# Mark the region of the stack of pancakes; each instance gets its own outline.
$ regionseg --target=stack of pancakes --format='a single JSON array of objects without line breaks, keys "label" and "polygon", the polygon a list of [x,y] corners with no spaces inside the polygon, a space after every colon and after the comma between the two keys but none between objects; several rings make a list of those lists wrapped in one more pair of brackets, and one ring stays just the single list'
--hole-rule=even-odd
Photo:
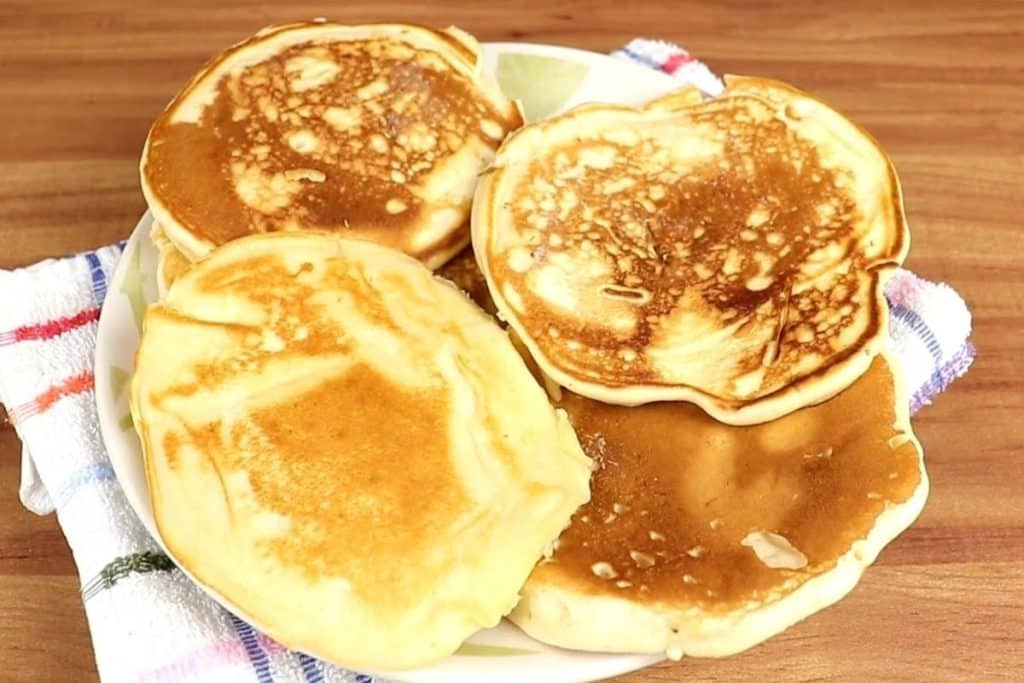
[{"label": "stack of pancakes", "polygon": [[928,492],[920,447],[912,432],[898,366],[884,351],[888,312],[881,286],[910,246],[898,182],[889,160],[869,135],[823,103],[780,82],[734,77],[713,101],[688,88],[639,108],[591,104],[524,127],[519,111],[480,70],[478,45],[466,33],[397,25],[347,26],[319,23],[270,28],[210,61],[155,122],[142,158],[142,183],[157,225],[162,300],[148,309],[132,387],[132,411],[142,441],[155,515],[165,544],[190,572],[279,641],[345,666],[392,669],[424,665],[454,652],[466,637],[506,616],[539,641],[582,650],[722,656],[750,647],[844,596],[885,545],[915,519]]}]

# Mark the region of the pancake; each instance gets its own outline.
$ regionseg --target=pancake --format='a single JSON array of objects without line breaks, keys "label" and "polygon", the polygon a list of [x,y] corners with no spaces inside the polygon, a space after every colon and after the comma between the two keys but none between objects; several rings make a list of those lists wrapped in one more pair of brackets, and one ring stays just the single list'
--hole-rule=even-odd
[{"label": "pancake", "polygon": [[499,311],[522,338],[545,373],[574,392],[604,402],[631,406],[659,400],[694,401],[718,420],[735,425],[764,422],[833,396],[865,372],[886,337],[887,312],[882,290],[884,280],[905,257],[909,241],[898,180],[889,159],[869,135],[823,103],[781,82],[732,76],[722,96],[704,102],[696,89],[683,89],[639,109],[610,105],[586,105],[511,134],[477,189],[472,220],[473,244]]},{"label": "pancake", "polygon": [[[509,617],[531,636],[549,644],[582,650],[724,656],[751,647],[845,596],[886,544],[912,523],[926,502],[928,484],[920,447],[910,427],[906,392],[889,355],[877,355],[867,373],[836,397],[766,424],[744,427],[721,425],[691,403],[656,403],[633,407],[608,405],[568,392],[552,391],[554,403],[568,412],[586,452],[596,461],[590,502],[578,510],[550,560],[542,560],[523,589],[523,599]],[[486,311],[494,306],[471,255],[460,254],[449,266],[462,262],[456,282]]]},{"label": "pancake", "polygon": [[534,570],[510,619],[536,640],[563,647],[599,651],[665,653],[670,657],[730,655],[749,648],[847,595],[884,546],[912,523],[924,505],[928,487],[920,447],[910,427],[906,397],[885,354],[875,358],[867,373],[834,398],[763,425],[740,427],[719,424],[690,403],[658,403],[634,407],[610,406],[567,392],[558,405],[568,411],[586,452],[596,461],[591,501],[580,509],[556,545],[557,551]]},{"label": "pancake", "polygon": [[179,278],[162,302],[148,308],[131,388],[131,410],[141,439],[154,514],[163,541],[179,563],[247,619],[281,643],[345,667],[399,669],[424,665],[450,654],[475,630],[495,625],[513,606],[526,577],[589,494],[590,466],[565,415],[553,409],[503,331],[461,293],[408,256],[371,242],[296,232],[249,236],[222,246]]},{"label": "pancake", "polygon": [[157,250],[157,261],[156,276],[158,291],[158,297],[160,301],[164,299],[170,286],[191,267],[191,263],[170,240],[159,223],[154,222],[150,232],[150,238]]},{"label": "pancake", "polygon": [[153,124],[141,160],[141,185],[151,210],[170,238],[191,262],[199,259],[216,246],[248,234],[311,228],[376,241],[415,256],[434,269],[469,242],[467,219],[478,174],[487,166],[504,136],[522,123],[520,111],[482,70],[479,46],[472,37],[455,28],[442,31],[400,24],[353,26],[325,23],[302,23],[271,27],[213,58],[180,92]]}]

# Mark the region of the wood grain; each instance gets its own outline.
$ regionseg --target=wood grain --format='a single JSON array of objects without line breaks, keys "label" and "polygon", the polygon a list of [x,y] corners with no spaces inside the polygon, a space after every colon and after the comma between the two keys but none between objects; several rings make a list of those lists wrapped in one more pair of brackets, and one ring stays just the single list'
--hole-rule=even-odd
[{"label": "wood grain", "polygon": [[[638,33],[681,42],[717,70],[779,77],[826,98],[865,126],[890,150],[903,180],[914,241],[909,265],[925,277],[950,281],[966,296],[974,313],[979,357],[969,376],[915,419],[932,479],[932,496],[919,522],[892,545],[849,598],[748,653],[724,660],[689,660],[624,676],[631,683],[678,680],[984,680],[1019,677],[1024,658],[1024,435],[1024,240],[1020,235],[1024,204],[1024,47],[1024,2],[724,2],[443,2],[249,3],[245,2],[44,2],[0,0],[0,267],[11,267],[125,238],[144,208],[136,179],[136,159],[150,121],[185,79],[209,55],[267,23],[324,14],[345,21],[396,19],[435,25],[458,24],[483,39],[558,43],[607,52]],[[72,562],[54,518],[37,518],[20,507],[16,494],[20,448],[11,430],[0,432],[0,653],[4,680],[90,681],[96,676]]]}]

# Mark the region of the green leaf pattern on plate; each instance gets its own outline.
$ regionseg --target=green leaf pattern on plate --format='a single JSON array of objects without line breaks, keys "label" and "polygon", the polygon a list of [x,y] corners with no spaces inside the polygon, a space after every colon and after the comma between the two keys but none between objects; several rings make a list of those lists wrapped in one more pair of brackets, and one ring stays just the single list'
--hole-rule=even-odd
[{"label": "green leaf pattern on plate", "polygon": [[589,69],[588,65],[580,62],[547,56],[521,53],[504,53],[499,55],[496,73],[499,85],[507,97],[520,100],[527,121],[535,121],[551,114],[564,104],[581,84]]},{"label": "green leaf pattern on plate", "polygon": [[128,298],[137,328],[141,334],[143,318],[147,304],[144,292],[144,278],[141,266],[141,249],[137,244],[128,259],[127,266],[120,290]]},{"label": "green leaf pattern on plate", "polygon": [[462,656],[491,657],[502,657],[511,656],[534,655],[541,654],[541,652],[532,650],[502,646],[467,643],[463,643],[455,654]]},{"label": "green leaf pattern on plate", "polygon": [[[109,365],[108,370],[110,377],[110,384],[113,394],[112,398],[115,403],[120,401],[122,395],[126,389],[131,376],[131,373],[115,365]],[[133,429],[133,422],[130,412],[126,412],[120,419],[118,423],[121,429],[127,431]]]},{"label": "green leaf pattern on plate", "polygon": [[130,373],[117,366],[109,365],[110,379],[110,384],[115,399],[119,398],[125,388],[130,377]]}]

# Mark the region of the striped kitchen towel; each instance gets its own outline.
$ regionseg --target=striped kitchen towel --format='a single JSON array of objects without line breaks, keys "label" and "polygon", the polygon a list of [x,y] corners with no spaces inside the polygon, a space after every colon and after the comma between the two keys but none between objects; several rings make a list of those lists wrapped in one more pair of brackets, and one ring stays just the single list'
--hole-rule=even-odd
[{"label": "striped kitchen towel", "polygon": [[[21,497],[26,507],[40,513],[56,511],[78,567],[99,672],[105,681],[368,682],[370,677],[334,667],[286,649],[212,602],[163,555],[131,510],[115,478],[99,434],[93,391],[93,356],[100,307],[124,245],[117,245],[0,274],[0,397],[24,445]],[[903,270],[890,281],[886,291],[892,311],[890,347],[900,360],[913,393],[912,410],[918,410],[968,369],[973,357],[970,314],[962,299],[948,286],[927,282]],[[651,41],[634,41],[614,55],[660,69],[715,95],[722,84],[706,67],[677,46]]]}]

